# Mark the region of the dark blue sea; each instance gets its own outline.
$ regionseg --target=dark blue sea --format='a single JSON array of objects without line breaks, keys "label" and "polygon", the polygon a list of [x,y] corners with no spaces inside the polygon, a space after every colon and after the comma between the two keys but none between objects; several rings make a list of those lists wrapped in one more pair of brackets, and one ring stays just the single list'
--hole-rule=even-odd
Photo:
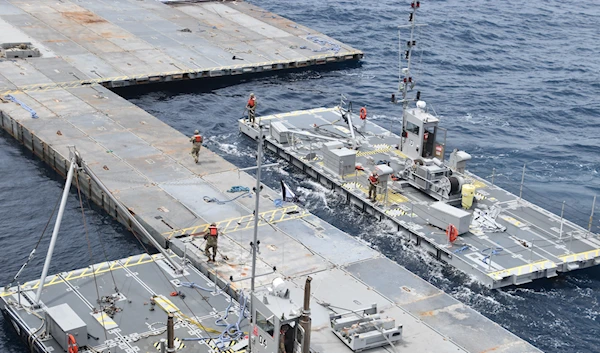
[{"label": "dark blue sea", "polygon": [[[467,169],[489,179],[495,169],[495,183],[518,194],[523,164],[527,164],[523,197],[558,214],[565,200],[565,217],[587,227],[594,195],[600,193],[600,59],[600,4],[596,1],[443,1],[422,1],[418,21],[429,25],[418,30],[418,45],[413,57],[413,75],[427,105],[434,108],[448,132],[448,148],[462,148],[473,155]],[[191,83],[184,86],[155,86],[143,91],[123,90],[118,92],[188,136],[198,127],[207,138],[207,147],[241,167],[253,165],[255,144],[238,133],[235,121],[241,117],[246,97],[252,90],[258,97],[259,115],[337,104],[341,92],[358,105],[366,105],[373,120],[398,132],[400,107],[388,103],[398,84],[398,25],[407,24],[410,2],[403,0],[360,1],[356,0],[250,1],[256,4],[366,52],[362,64],[224,81]],[[394,260],[546,352],[600,352],[600,268],[578,271],[518,288],[490,290],[406,244],[387,228],[347,206],[341,197],[321,187],[283,162],[280,168],[268,172],[264,179],[272,187],[283,177],[305,198],[311,211],[354,236],[364,239]],[[31,252],[61,193],[64,180],[6,134],[0,131],[0,243],[2,247],[0,285],[8,283]],[[88,234],[84,230],[76,194],[72,191],[50,273],[73,269],[104,260],[104,249],[111,260],[144,251],[127,230],[102,212],[84,205]],[[0,320],[0,352],[16,353],[27,351],[6,322]],[[38,255],[21,276],[27,280],[40,276],[43,254]],[[600,232],[600,208],[593,221],[593,232]],[[46,251],[49,234],[42,241],[39,249]]]}]

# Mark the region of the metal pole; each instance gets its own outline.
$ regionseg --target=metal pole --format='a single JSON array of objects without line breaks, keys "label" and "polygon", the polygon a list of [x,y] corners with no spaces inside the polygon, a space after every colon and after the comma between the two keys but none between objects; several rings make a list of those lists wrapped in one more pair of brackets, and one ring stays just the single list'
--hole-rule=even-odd
[{"label": "metal pole", "polygon": [[168,313],[167,328],[167,351],[169,352],[173,352],[175,351],[174,346],[174,317],[172,313]]},{"label": "metal pole", "polygon": [[492,261],[493,253],[494,255],[494,250],[492,249],[490,253],[489,259],[488,260],[489,262],[488,271],[492,270],[491,269]]},{"label": "metal pole", "polygon": [[75,158],[73,158],[67,173],[67,178],[63,192],[62,197],[60,204],[49,247],[36,295],[34,303],[39,304],[40,299],[42,290],[47,274],[52,257],[58,234],[60,228],[63,215],[70,188],[72,181],[74,172],[76,164],[75,162]]},{"label": "metal pole", "polygon": [[595,208],[596,198],[597,195],[595,195],[593,201],[592,209],[591,214],[589,219],[588,232],[588,236],[591,232],[591,230],[593,221],[593,217]]},{"label": "metal pole", "polygon": [[302,353],[310,353],[311,329],[311,322],[310,299],[311,285],[312,277],[308,276],[305,282],[303,308],[299,323],[304,330],[304,335],[301,350]]},{"label": "metal pole", "polygon": [[493,167],[492,176],[491,183],[493,187],[494,185],[495,171],[495,167],[494,169]]},{"label": "metal pole", "polygon": [[522,194],[523,186],[524,181],[525,173],[526,164],[525,163],[523,167],[522,178],[520,187],[519,202],[522,198]]},{"label": "metal pole", "polygon": [[166,339],[162,338],[161,340],[160,338],[160,353],[166,353]]},{"label": "metal pole", "polygon": [[559,239],[562,239],[562,235],[563,229],[564,220],[563,215],[564,217],[564,210],[565,202],[564,200],[562,204],[561,215],[561,221],[559,233]]},{"label": "metal pole", "polygon": [[[255,193],[256,195],[255,199],[254,222],[254,232],[252,246],[252,269],[250,299],[250,311],[251,321],[250,329],[254,328],[255,321],[252,305],[252,297],[255,287],[256,262],[258,235],[259,207],[261,184],[261,171],[262,155],[263,137],[262,126],[259,126],[259,130],[257,154],[257,169]],[[252,353],[252,336],[248,341],[248,352]]]}]

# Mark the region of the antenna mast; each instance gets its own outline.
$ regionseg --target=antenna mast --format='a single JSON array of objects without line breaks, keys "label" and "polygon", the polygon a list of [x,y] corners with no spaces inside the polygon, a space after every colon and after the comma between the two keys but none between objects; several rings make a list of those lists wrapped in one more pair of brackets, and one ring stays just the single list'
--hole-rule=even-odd
[{"label": "antenna mast", "polygon": [[[409,15],[409,25],[399,26],[399,33],[398,37],[399,41],[399,82],[398,91],[402,93],[402,99],[401,101],[403,106],[402,111],[402,138],[404,138],[405,123],[406,117],[406,112],[409,102],[413,100],[407,98],[408,91],[413,89],[416,83],[410,75],[410,67],[412,54],[412,50],[416,45],[416,41],[414,38],[415,27],[422,26],[421,24],[416,24],[416,13],[420,6],[420,1],[413,1],[411,4],[411,12]],[[402,52],[402,43],[400,31],[403,28],[410,28],[410,37],[406,44],[406,50]],[[402,68],[402,56],[406,62],[406,67]],[[420,100],[420,92],[417,92],[415,100]],[[401,140],[400,148],[402,151],[403,140]]]}]

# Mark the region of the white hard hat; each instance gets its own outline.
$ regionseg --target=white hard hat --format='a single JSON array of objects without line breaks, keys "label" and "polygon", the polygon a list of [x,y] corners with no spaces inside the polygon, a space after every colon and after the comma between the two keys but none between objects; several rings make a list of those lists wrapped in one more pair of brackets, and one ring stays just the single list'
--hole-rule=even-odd
[{"label": "white hard hat", "polygon": [[194,132],[195,134],[199,134],[199,130],[195,130]]}]

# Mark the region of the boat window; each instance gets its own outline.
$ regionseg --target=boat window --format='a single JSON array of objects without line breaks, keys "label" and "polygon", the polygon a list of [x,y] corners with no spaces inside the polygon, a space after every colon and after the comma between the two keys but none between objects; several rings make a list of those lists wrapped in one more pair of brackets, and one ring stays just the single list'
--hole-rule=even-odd
[{"label": "boat window", "polygon": [[268,319],[263,315],[260,312],[256,311],[256,322],[257,326],[261,328],[264,332],[266,332],[272,337],[273,337],[274,331],[274,327],[273,318]]},{"label": "boat window", "polygon": [[412,123],[407,121],[406,124],[406,131],[416,135],[420,135],[419,134],[420,129],[418,125]]}]

